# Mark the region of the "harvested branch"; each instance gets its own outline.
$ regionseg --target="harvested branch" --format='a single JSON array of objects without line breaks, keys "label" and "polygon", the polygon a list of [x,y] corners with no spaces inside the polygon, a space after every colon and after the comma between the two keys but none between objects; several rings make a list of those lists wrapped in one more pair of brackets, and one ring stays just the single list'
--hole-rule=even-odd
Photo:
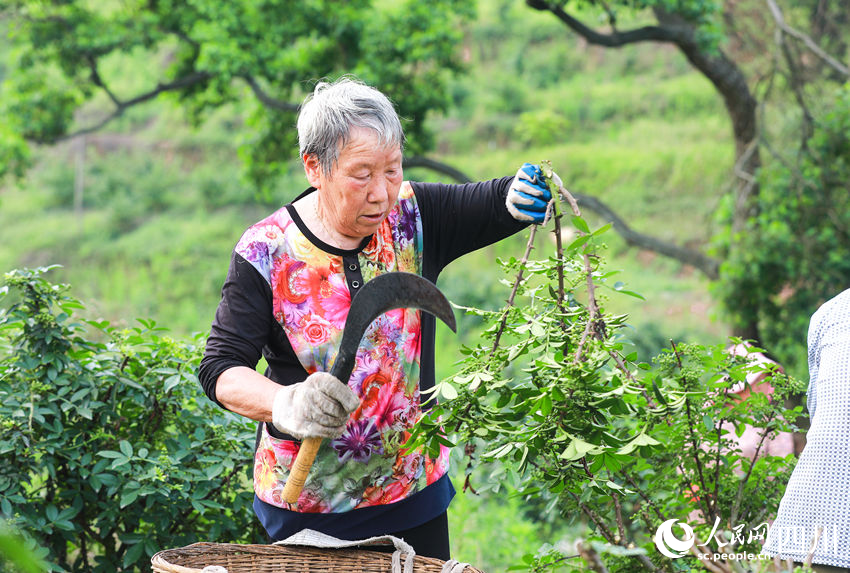
[{"label": "harvested branch", "polygon": [[493,346],[491,351],[491,355],[495,353],[498,348],[501,338],[507,323],[508,313],[514,302],[519,286],[522,282],[524,271],[528,262],[530,253],[533,249],[537,230],[539,225],[533,225],[531,229],[527,245],[519,266],[519,271],[513,285],[512,290],[502,314],[500,325],[495,336]]},{"label": "harvested branch", "polygon": [[[589,316],[583,333],[574,356],[574,362],[576,363],[580,360],[588,337],[593,329],[599,333],[599,324],[596,323],[599,316],[599,310],[595,294],[595,285],[593,281],[593,268],[590,261],[590,257],[586,251],[583,255],[585,276],[588,292],[588,298],[587,307]],[[581,217],[581,212],[575,198],[564,186],[559,186],[559,193],[570,205],[575,216]],[[585,234],[579,231],[580,235]]]}]

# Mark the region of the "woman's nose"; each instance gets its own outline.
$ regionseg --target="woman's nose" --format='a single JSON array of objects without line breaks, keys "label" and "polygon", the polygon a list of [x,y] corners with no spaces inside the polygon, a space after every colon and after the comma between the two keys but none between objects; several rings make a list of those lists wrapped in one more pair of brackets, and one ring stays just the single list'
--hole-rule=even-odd
[{"label": "woman's nose", "polygon": [[389,197],[389,190],[390,182],[386,176],[382,175],[379,175],[373,178],[372,184],[369,190],[368,197],[369,202],[374,203],[382,203],[387,201]]}]

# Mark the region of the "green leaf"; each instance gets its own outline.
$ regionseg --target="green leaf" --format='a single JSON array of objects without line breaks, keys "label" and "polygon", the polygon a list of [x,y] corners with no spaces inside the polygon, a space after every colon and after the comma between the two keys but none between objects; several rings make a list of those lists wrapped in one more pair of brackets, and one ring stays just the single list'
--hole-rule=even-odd
[{"label": "green leaf", "polygon": [[71,521],[67,520],[60,519],[52,523],[55,527],[61,530],[68,531],[75,531],[76,527]]},{"label": "green leaf", "polygon": [[449,400],[453,400],[457,398],[458,394],[455,388],[451,384],[446,381],[444,381],[439,384],[440,389],[440,393],[445,399]]},{"label": "green leaf", "polygon": [[509,453],[513,449],[514,445],[511,443],[507,443],[483,454],[482,457],[497,459],[503,457]]},{"label": "green leaf", "polygon": [[650,436],[643,431],[626,444],[616,451],[618,455],[627,455],[632,453],[637,448],[643,446],[647,446],[660,445],[660,442]]},{"label": "green leaf", "polygon": [[114,459],[112,464],[110,465],[110,469],[117,469],[124,465],[128,465],[130,461],[128,458],[121,456],[115,459]]},{"label": "green leaf", "polygon": [[144,543],[136,543],[129,548],[126,553],[123,560],[123,567],[128,568],[138,563],[142,556],[144,549]]},{"label": "green leaf", "polygon": [[586,234],[590,234],[591,232],[589,226],[583,218],[574,215],[572,218],[572,222],[575,227],[579,230]]},{"label": "green leaf", "polygon": [[547,416],[551,413],[553,406],[552,400],[548,394],[542,397],[540,401],[540,410],[543,416]]},{"label": "green leaf", "polygon": [[138,498],[139,492],[138,490],[131,490],[123,493],[118,506],[122,509],[126,507],[132,503]]},{"label": "green leaf", "polygon": [[205,471],[206,478],[209,480],[214,478],[221,474],[224,468],[220,463],[216,465],[207,467]]},{"label": "green leaf", "polygon": [[612,288],[617,292],[642,300],[646,300],[644,296],[643,296],[638,293],[628,290],[624,288],[625,284],[621,281],[617,281]]},{"label": "green leaf", "polygon": [[603,448],[575,437],[574,437],[561,454],[560,458],[568,461],[577,460],[589,454],[594,455],[602,452]]},{"label": "green leaf", "polygon": [[594,231],[592,234],[594,236],[598,236],[603,234],[612,228],[612,223],[607,223]]},{"label": "green leaf", "polygon": [[174,388],[180,383],[182,379],[178,373],[174,375],[170,376],[166,379],[163,387],[163,391],[167,393],[171,391]]},{"label": "green leaf", "polygon": [[133,449],[130,443],[125,440],[120,440],[119,447],[122,453],[128,458],[132,457],[133,453]]},{"label": "green leaf", "polygon": [[75,403],[85,396],[86,396],[91,392],[91,388],[85,387],[77,391],[71,396],[69,400]]},{"label": "green leaf", "polygon": [[573,241],[566,249],[568,252],[576,250],[585,244],[590,240],[591,236],[589,235],[582,235]]},{"label": "green leaf", "polygon": [[656,378],[652,378],[652,386],[653,392],[656,397],[662,405],[667,405],[667,401],[661,392],[657,383]]}]

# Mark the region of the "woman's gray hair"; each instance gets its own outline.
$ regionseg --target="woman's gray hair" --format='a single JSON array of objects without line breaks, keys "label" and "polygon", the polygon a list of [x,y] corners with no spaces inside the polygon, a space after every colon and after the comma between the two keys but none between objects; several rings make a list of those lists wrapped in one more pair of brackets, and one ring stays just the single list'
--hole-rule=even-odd
[{"label": "woman's gray hair", "polygon": [[297,122],[300,156],[313,155],[317,158],[323,172],[328,175],[336,165],[341,150],[348,141],[352,127],[362,127],[371,129],[377,134],[380,144],[385,146],[396,145],[403,149],[405,138],[400,120],[390,100],[380,91],[349,77],[343,77],[333,82],[319,82],[311,95],[307,97],[301,107]]}]

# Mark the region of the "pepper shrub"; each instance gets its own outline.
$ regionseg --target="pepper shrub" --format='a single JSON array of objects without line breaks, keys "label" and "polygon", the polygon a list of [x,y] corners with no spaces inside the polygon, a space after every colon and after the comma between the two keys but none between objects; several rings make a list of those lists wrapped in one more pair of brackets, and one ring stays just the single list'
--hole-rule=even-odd
[{"label": "pepper shrub", "polygon": [[[764,540],[763,524],[773,518],[796,460],[794,456],[765,455],[767,442],[781,432],[792,432],[803,408],[786,406],[788,398],[804,386],[775,367],[729,353],[728,344],[704,345],[671,341],[670,348],[650,362],[641,362],[629,339],[632,331],[626,316],[605,312],[610,296],[633,295],[604,265],[602,236],[610,225],[592,231],[568,190],[560,189],[573,211],[574,237],[564,244],[558,202],[550,203],[554,240],[545,242],[554,252],[535,259],[530,257],[538,230],[548,225],[533,226],[524,256],[503,261],[504,268],[514,276],[506,306],[496,311],[465,308],[485,322],[484,341],[465,350],[459,372],[437,384],[433,394],[441,399],[415,429],[409,444],[430,447],[464,443],[469,462],[464,489],[513,490],[527,506],[542,509],[542,518],[587,524],[587,535],[578,552],[594,570],[616,572],[693,570],[716,565],[691,554],[675,561],[660,554],[651,538],[662,523],[675,518],[692,526],[698,551],[758,552]],[[515,568],[537,571],[578,566],[577,559],[549,545]],[[769,375],[773,394],[754,392],[745,400],[740,398],[749,374]],[[755,451],[745,451],[739,439],[749,425],[758,435]],[[737,563],[723,561],[717,571],[736,571]]]},{"label": "pepper shrub", "polygon": [[0,292],[0,507],[0,515],[39,544],[54,571],[133,571],[149,569],[149,559],[156,551],[200,541],[248,542],[261,540],[251,511],[252,495],[250,480],[253,434],[252,425],[216,406],[203,395],[194,373],[201,354],[201,336],[190,342],[174,341],[150,320],[132,328],[117,328],[106,322],[79,319],[83,306],[67,294],[68,286],[51,284],[44,276],[47,268],[10,271]]}]

